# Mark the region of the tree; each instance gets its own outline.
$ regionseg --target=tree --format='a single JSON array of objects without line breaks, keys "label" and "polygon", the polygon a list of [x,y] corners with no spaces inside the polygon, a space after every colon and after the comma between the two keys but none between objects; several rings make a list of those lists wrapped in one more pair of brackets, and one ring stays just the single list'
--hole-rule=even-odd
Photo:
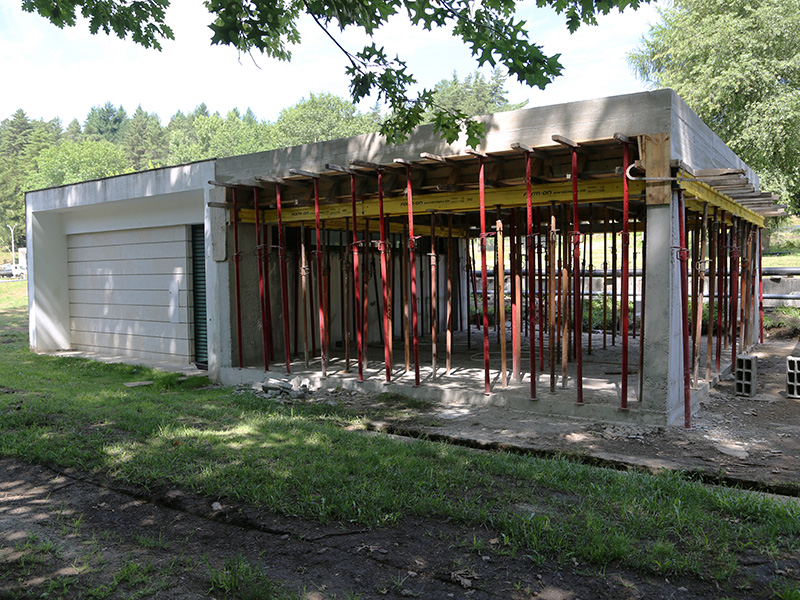
[{"label": "tree", "polygon": [[494,69],[488,81],[478,70],[464,77],[463,81],[458,80],[458,75],[454,72],[452,78],[442,80],[433,87],[433,108],[427,111],[424,119],[432,123],[437,116],[434,110],[454,112],[474,116],[519,109],[526,105],[527,101],[517,104],[510,104],[506,97],[507,92],[504,88],[507,77],[502,69]]},{"label": "tree", "polygon": [[344,99],[328,93],[315,94],[311,93],[308,99],[303,98],[293,106],[283,109],[275,123],[276,137],[276,147],[281,147],[315,142],[376,132],[379,130],[380,124],[376,114],[363,114],[358,111],[355,105]]},{"label": "tree", "polygon": [[[182,162],[225,157],[256,152],[275,148],[273,127],[267,123],[258,121],[249,109],[244,119],[236,108],[229,112],[224,119],[218,113],[208,116],[206,108],[202,105],[203,111],[196,110],[189,129],[185,120],[180,129],[174,129],[170,139],[170,162]],[[187,139],[180,137],[188,133]]]},{"label": "tree", "polygon": [[136,171],[164,165],[167,157],[168,147],[168,139],[157,115],[147,113],[139,106],[130,120],[121,141],[120,146],[124,152],[130,166]]},{"label": "tree", "polygon": [[82,129],[80,124],[77,119],[73,119],[69,124],[66,129],[63,137],[67,140],[76,142],[81,140],[83,135]]},{"label": "tree", "polygon": [[192,153],[198,143],[197,134],[194,127],[194,121],[199,116],[209,117],[207,106],[203,102],[191,113],[185,114],[180,110],[172,117],[166,129],[169,150],[167,164],[180,164],[196,160]]},{"label": "tree", "polygon": [[25,212],[24,193],[27,174],[32,170],[39,155],[59,141],[61,134],[61,122],[57,119],[47,122],[30,120],[23,110],[19,108],[10,119],[4,119],[0,125],[0,226],[10,225],[15,228],[15,238],[20,242],[24,242],[25,232]]},{"label": "tree", "polygon": [[[428,30],[438,27],[448,27],[469,47],[479,66],[502,66],[522,83],[543,88],[562,71],[557,55],[547,56],[540,46],[529,40],[526,22],[516,18],[514,13],[518,0],[415,0],[287,0],[280,2],[265,0],[206,0],[205,5],[211,14],[212,44],[233,45],[242,52],[258,51],[281,60],[291,59],[290,47],[301,42],[297,21],[304,14],[309,15],[347,58],[352,100],[356,103],[371,95],[388,104],[392,114],[381,123],[381,131],[392,143],[405,139],[413,127],[421,123],[433,100],[433,90],[411,91],[417,82],[400,57],[391,58],[374,41],[355,54],[342,47],[331,30],[355,26],[373,38],[390,18],[401,13],[407,14],[413,25]],[[142,0],[138,2],[113,0],[22,0],[24,10],[38,13],[60,27],[76,25],[76,10],[89,20],[90,32],[113,31],[124,39],[129,33],[134,41],[147,47],[160,48],[160,40],[173,38],[173,33],[164,21],[169,0]],[[614,8],[636,7],[647,0],[536,0],[538,7],[548,6],[565,15],[568,29],[573,32],[581,23],[596,24],[596,14],[606,14]],[[436,111],[435,125],[447,140],[453,141],[461,129],[466,131],[469,143],[476,145],[484,129],[462,112]]]},{"label": "tree", "polygon": [[121,140],[124,134],[129,120],[126,112],[122,107],[116,108],[109,101],[102,107],[93,107],[88,114],[84,126],[84,134],[91,139],[97,140],[102,138],[114,144],[118,144]]},{"label": "tree", "polygon": [[18,109],[9,119],[5,119],[0,126],[0,156],[7,158],[10,157],[17,157],[21,155],[26,145],[34,125],[22,109]]},{"label": "tree", "polygon": [[776,193],[796,211],[800,210],[800,116],[800,0],[675,0],[672,6],[660,11],[663,21],[653,26],[637,50],[629,55],[629,62],[638,76],[655,87],[673,88],[733,150],[762,176],[762,187]]},{"label": "tree", "polygon": [[63,185],[121,174],[130,171],[124,151],[105,139],[95,140],[88,139],[80,142],[64,141],[59,145],[49,148],[41,153],[36,162],[36,170],[29,173],[26,183],[26,189],[33,190]]}]

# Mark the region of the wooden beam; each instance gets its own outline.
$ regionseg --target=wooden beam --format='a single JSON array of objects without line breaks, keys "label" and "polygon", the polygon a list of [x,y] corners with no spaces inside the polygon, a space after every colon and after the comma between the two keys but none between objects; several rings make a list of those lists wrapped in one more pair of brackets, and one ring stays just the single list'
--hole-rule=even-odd
[{"label": "wooden beam", "polygon": [[252,186],[238,181],[234,182],[223,182],[215,180],[211,180],[207,182],[213,186],[218,187],[222,187],[228,189],[232,189],[251,188]]},{"label": "wooden beam", "polygon": [[666,179],[671,177],[670,158],[670,133],[665,133],[640,136],[641,149],[640,156],[648,178],[665,178],[665,181],[646,181],[646,204],[670,204],[672,197],[672,182]]},{"label": "wooden beam", "polygon": [[335,178],[325,174],[312,172],[299,169],[293,169],[293,168],[289,170],[290,175],[294,175],[308,177],[314,179],[331,180]]},{"label": "wooden beam", "polygon": [[551,137],[552,140],[562,145],[572,148],[579,148],[580,146],[578,143],[564,136],[557,134],[553,134]]},{"label": "wooden beam", "polygon": [[330,163],[326,163],[325,168],[329,170],[354,175],[367,176],[366,174],[351,168]]},{"label": "wooden beam", "polygon": [[[479,209],[479,195],[477,190],[463,190],[458,192],[444,193],[418,194],[414,199],[415,210],[423,211],[431,210],[468,212]],[[622,198],[622,179],[578,181],[580,203],[614,202]],[[532,194],[532,205],[537,206],[548,205],[552,202],[559,203],[572,203],[572,185],[570,181],[533,186]],[[501,205],[506,208],[526,206],[526,197],[523,189],[519,187],[504,187],[486,190],[487,202],[493,205]],[[283,211],[283,223],[299,222],[304,221],[310,224],[314,218],[314,206],[284,206]],[[407,209],[406,199],[405,195],[387,196],[384,200],[385,216],[402,216]],[[344,203],[333,203],[323,207],[323,220],[343,218],[348,215],[348,205]],[[378,214],[378,202],[374,199],[366,199],[359,203],[360,217],[376,218]],[[630,198],[641,197],[645,191],[644,182],[630,181]],[[274,211],[265,213],[265,222],[274,222],[276,216]]]},{"label": "wooden beam", "polygon": [[305,189],[308,187],[307,183],[295,180],[263,175],[257,175],[255,179],[259,187],[264,187],[260,184],[264,183],[277,184],[295,187],[301,187]]},{"label": "wooden beam", "polygon": [[[765,226],[764,217],[745,206],[735,201],[731,198],[705,183],[686,180],[679,180],[679,186],[689,194],[697,199],[693,204],[693,209],[698,212],[702,212],[702,202],[707,202],[712,206],[716,206],[730,214],[741,218],[762,228]],[[689,175],[685,173],[679,172],[679,177]]]}]

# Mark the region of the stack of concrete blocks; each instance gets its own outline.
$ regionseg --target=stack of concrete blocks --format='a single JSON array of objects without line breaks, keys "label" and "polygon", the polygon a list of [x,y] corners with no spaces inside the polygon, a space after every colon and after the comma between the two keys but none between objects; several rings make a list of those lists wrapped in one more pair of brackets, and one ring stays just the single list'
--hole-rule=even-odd
[{"label": "stack of concrete blocks", "polygon": [[796,399],[800,398],[800,357],[789,356],[787,359],[787,397]]},{"label": "stack of concrete blocks", "polygon": [[752,355],[740,355],[736,357],[735,374],[735,395],[739,396],[752,397],[755,395],[757,386],[756,382],[757,376],[757,357]]}]

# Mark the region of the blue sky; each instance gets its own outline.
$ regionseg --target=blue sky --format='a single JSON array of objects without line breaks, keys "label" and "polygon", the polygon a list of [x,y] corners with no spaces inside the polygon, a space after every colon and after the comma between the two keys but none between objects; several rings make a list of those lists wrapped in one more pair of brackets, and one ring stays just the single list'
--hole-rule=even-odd
[{"label": "blue sky", "polygon": [[[198,0],[174,0],[167,17],[177,40],[165,42],[163,52],[144,49],[133,43],[102,34],[91,36],[84,22],[61,31],[37,15],[22,12],[19,0],[0,3],[0,77],[5,89],[0,96],[0,120],[22,107],[31,119],[60,117],[65,125],[75,117],[82,122],[91,107],[111,103],[122,106],[131,114],[139,104],[145,111],[157,113],[165,124],[177,110],[190,111],[202,102],[223,114],[236,107],[241,111],[251,108],[259,119],[274,120],[282,109],[313,92],[328,92],[347,97],[346,59],[310,20],[301,24],[302,46],[295,47],[291,64],[262,57],[239,56],[235,49],[210,46],[209,15]],[[645,90],[628,68],[624,55],[635,47],[658,17],[654,4],[600,18],[598,27],[582,27],[574,35],[567,32],[563,18],[528,1],[520,3],[519,17],[527,20],[531,39],[543,45],[546,52],[560,54],[565,73],[543,91],[508,82],[509,100],[536,106]],[[444,30],[428,32],[412,28],[400,18],[383,29],[377,42],[406,60],[421,85],[428,87],[456,72],[462,77],[477,68],[466,47]],[[364,37],[357,32],[345,32],[341,39],[346,48],[355,52],[363,46]]]}]

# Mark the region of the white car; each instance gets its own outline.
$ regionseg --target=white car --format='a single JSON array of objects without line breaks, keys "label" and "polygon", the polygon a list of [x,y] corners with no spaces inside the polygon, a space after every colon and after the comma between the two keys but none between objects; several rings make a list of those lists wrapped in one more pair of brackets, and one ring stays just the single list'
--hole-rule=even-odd
[{"label": "white car", "polygon": [[23,278],[27,276],[27,270],[24,266],[17,264],[8,264],[0,265],[0,277],[6,277]]}]

